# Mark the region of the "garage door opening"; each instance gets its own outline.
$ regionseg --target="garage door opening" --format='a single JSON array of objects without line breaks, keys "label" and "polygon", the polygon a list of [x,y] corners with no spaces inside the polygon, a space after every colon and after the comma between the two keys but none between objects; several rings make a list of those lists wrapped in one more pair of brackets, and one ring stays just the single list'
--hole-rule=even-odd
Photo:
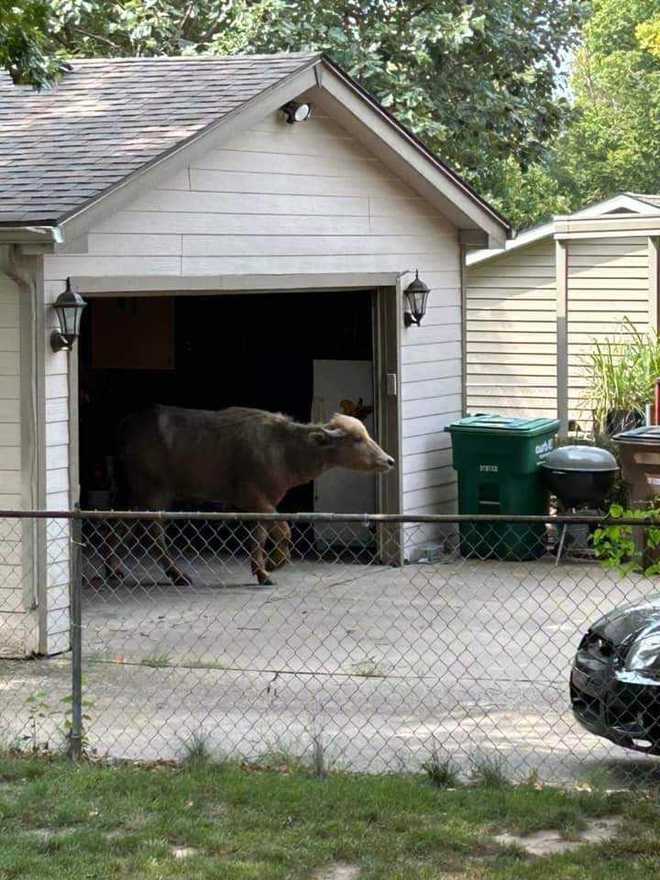
[{"label": "garage door opening", "polygon": [[[358,415],[378,440],[374,363],[375,291],[292,293],[199,296],[91,297],[83,318],[79,351],[80,490],[82,506],[99,509],[122,506],[117,491],[115,460],[115,430],[123,417],[157,403],[210,410],[239,405],[283,412],[300,421],[325,421],[336,410]],[[292,489],[280,506],[281,511],[376,512],[378,507],[377,476],[334,471],[312,484]],[[190,509],[186,499],[177,499],[177,509]]]}]

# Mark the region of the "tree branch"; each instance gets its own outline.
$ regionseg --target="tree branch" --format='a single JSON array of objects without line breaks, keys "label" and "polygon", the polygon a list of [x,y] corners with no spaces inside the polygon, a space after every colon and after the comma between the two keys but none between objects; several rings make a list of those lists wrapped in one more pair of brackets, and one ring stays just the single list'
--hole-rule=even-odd
[{"label": "tree branch", "polygon": [[121,46],[108,38],[85,30],[77,25],[73,25],[72,30],[90,39],[92,39],[102,43],[119,52],[123,51]]}]

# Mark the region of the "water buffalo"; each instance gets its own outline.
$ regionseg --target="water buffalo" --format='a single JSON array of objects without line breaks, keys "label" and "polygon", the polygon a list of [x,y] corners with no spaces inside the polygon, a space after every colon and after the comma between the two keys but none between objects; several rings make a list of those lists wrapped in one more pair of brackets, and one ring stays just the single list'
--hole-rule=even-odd
[{"label": "water buffalo", "polygon": [[[209,411],[157,406],[148,411],[128,417],[120,427],[118,452],[120,471],[129,505],[149,510],[168,510],[178,498],[193,502],[221,502],[227,509],[244,512],[273,513],[289,489],[315,479],[330,468],[341,467],[357,471],[388,472],[395,462],[369,435],[364,425],[353,417],[337,414],[326,424],[300,424],[281,414],[240,407]],[[272,584],[269,573],[289,559],[290,530],[286,522],[255,523],[251,545],[251,567],[260,584]],[[185,584],[189,581],[176,565],[167,549],[163,525],[156,523],[152,526],[160,563],[175,584]],[[274,547],[270,554],[265,554],[268,538]],[[113,556],[115,572],[119,561]]]}]

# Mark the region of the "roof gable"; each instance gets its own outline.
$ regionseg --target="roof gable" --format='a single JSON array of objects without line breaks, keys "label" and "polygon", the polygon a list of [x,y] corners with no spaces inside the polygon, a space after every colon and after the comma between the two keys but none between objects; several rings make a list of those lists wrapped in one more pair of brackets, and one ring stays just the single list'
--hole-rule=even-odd
[{"label": "roof gable", "polygon": [[441,197],[463,201],[470,216],[470,227],[494,229],[501,238],[508,228],[507,223],[458,176],[432,154],[331,61],[316,54],[300,53],[283,55],[128,59],[75,60],[72,68],[54,88],[40,92],[7,85],[6,79],[0,80],[0,226],[50,226],[69,222],[134,180],[195,142],[199,144],[218,128],[272,92],[271,99],[288,83],[300,83],[303,73],[320,86],[322,68],[342,80],[365,108],[367,123],[386,120],[386,127],[410,161],[419,161],[445,190]]}]

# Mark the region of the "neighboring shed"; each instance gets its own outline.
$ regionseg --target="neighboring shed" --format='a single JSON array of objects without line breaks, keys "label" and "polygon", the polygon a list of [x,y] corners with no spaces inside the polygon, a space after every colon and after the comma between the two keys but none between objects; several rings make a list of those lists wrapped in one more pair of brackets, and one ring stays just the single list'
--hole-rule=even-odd
[{"label": "neighboring shed", "polygon": [[467,410],[561,418],[564,430],[573,419],[586,429],[591,429],[591,415],[584,406],[585,358],[596,340],[625,337],[625,318],[642,334],[658,329],[658,237],[660,233],[660,196],[627,193],[524,232],[508,242],[505,249],[481,250],[468,254],[465,282],[466,335],[465,344]]},{"label": "neighboring shed", "polygon": [[[0,79],[0,364],[4,394],[0,402],[3,507],[63,509],[98,498],[115,422],[130,409],[156,401],[211,409],[234,403],[287,411],[302,419],[337,403],[334,391],[316,394],[317,373],[341,383],[328,363],[348,360],[365,381],[374,406],[373,428],[378,440],[398,459],[398,468],[373,486],[377,512],[428,513],[453,509],[456,493],[444,425],[462,414],[461,269],[465,245],[502,247],[508,230],[506,222],[330,60],[316,54],[217,58],[78,60],[55,88],[37,93]],[[55,653],[68,647],[69,533],[62,523],[52,522],[0,537],[0,654]],[[69,279],[88,302],[81,338],[70,355],[52,352],[48,339],[56,321],[51,306]],[[423,326],[404,327],[403,291],[417,269],[432,291]],[[313,104],[309,121],[288,125],[280,108],[293,99]],[[391,562],[415,554],[415,541],[405,533]],[[310,509],[315,497],[304,493],[289,501],[291,509]]]}]

